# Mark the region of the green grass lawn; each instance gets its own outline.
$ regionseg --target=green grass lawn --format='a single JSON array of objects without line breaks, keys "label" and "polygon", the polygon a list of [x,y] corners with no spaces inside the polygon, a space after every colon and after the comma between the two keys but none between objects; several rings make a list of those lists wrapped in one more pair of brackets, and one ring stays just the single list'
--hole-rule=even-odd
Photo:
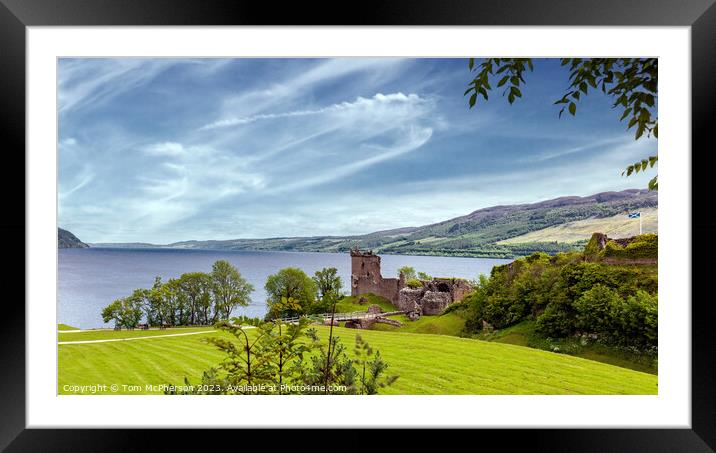
[{"label": "green grass lawn", "polygon": [[[400,376],[394,385],[381,391],[386,394],[657,394],[657,376],[576,357],[507,344],[448,336],[334,328],[335,332],[352,352],[356,334],[360,334],[374,348],[378,348],[389,366],[388,372]],[[143,389],[146,384],[181,384],[185,375],[194,383],[198,383],[202,372],[220,361],[224,356],[202,340],[210,335],[227,335],[221,331],[208,334],[130,341],[67,345],[59,345],[58,390],[60,394],[71,393],[63,389],[65,385],[120,384],[120,393],[132,393],[121,389],[122,384],[140,385]],[[323,338],[327,338],[328,327],[316,327]],[[113,331],[92,333],[111,335]],[[160,392],[141,390],[142,394]],[[139,336],[143,331],[130,332]]]},{"label": "green grass lawn", "polygon": [[395,332],[403,332],[427,334],[434,334],[458,336],[463,329],[465,324],[465,319],[456,313],[452,312],[438,316],[423,316],[415,321],[411,321],[404,315],[391,316],[390,318],[397,320],[403,323],[403,327],[397,327],[385,324],[377,323],[373,325],[372,330]]},{"label": "green grass lawn", "polygon": [[494,342],[524,346],[552,351],[556,348],[562,353],[609,364],[651,374],[657,374],[658,370],[657,364],[651,357],[610,347],[597,343],[581,344],[579,340],[574,338],[558,339],[546,339],[535,335],[535,321],[524,321],[513,326],[488,334],[481,334],[478,338]]},{"label": "green grass lawn", "polygon": [[110,329],[102,329],[90,330],[73,333],[65,333],[59,332],[58,337],[58,341],[62,342],[67,341],[83,341],[92,340],[115,339],[154,336],[206,331],[214,331],[213,327],[181,327],[177,328],[169,328],[161,330],[155,328],[148,330],[121,330],[117,331]]},{"label": "green grass lawn", "polygon": [[[336,305],[336,313],[347,313],[361,311],[366,311],[370,305],[377,304],[386,312],[395,311],[396,307],[388,300],[382,297],[371,294],[366,294],[358,296],[347,296],[340,300]],[[359,303],[361,296],[368,300],[364,304]]]},{"label": "green grass lawn", "polygon": [[58,325],[58,329],[59,331],[68,330],[79,330],[78,328],[70,326],[65,324],[59,323]]}]

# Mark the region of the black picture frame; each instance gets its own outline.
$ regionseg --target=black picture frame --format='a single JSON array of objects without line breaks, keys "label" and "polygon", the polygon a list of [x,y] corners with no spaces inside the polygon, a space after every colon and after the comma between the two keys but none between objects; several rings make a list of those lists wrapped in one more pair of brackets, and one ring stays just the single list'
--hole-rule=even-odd
[{"label": "black picture frame", "polygon": [[[716,104],[716,0],[671,1],[667,0],[496,0],[439,2],[435,1],[397,1],[346,3],[294,2],[279,6],[270,2],[169,0],[0,0],[0,126],[3,130],[5,172],[0,181],[5,204],[0,230],[6,239],[4,251],[14,257],[4,275],[7,289],[12,286],[20,288],[25,275],[25,215],[25,199],[15,194],[24,186],[25,151],[25,84],[26,26],[84,26],[293,25],[431,25],[454,26],[470,25],[587,26],[691,26],[692,102],[692,149],[680,151],[698,165],[692,165],[692,214],[709,204],[708,172],[716,167],[707,129]],[[716,348],[716,335],[709,312],[712,297],[692,298],[692,429],[571,429],[517,430],[508,434],[499,430],[481,430],[473,446],[490,445],[492,440],[515,447],[528,445],[531,449],[555,451],[709,451],[716,448],[716,369],[713,352]],[[117,429],[49,430],[25,429],[25,310],[19,295],[13,298],[5,296],[0,341],[0,447],[12,451],[30,451],[141,450],[143,445],[149,449],[165,450],[185,444],[184,436],[145,430],[140,434]],[[692,290],[709,281],[710,269],[697,263],[698,258],[711,256],[715,251],[713,235],[716,231],[716,222],[707,216],[692,215],[692,242],[701,237],[698,255],[692,252]],[[414,436],[399,434],[400,439]]]}]

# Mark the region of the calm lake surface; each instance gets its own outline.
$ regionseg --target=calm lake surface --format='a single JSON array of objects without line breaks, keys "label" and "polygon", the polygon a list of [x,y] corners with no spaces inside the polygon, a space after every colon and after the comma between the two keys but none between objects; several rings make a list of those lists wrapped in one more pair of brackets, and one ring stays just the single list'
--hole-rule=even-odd
[{"label": "calm lake surface", "polygon": [[[266,296],[263,287],[268,276],[285,267],[299,267],[309,275],[325,267],[336,267],[342,279],[345,293],[350,293],[350,255],[346,253],[271,252],[187,250],[167,249],[126,249],[91,248],[87,249],[58,249],[59,260],[58,293],[58,322],[84,329],[109,326],[104,324],[100,315],[101,309],[117,298],[128,296],[136,288],[150,288],[158,274],[165,281],[179,276],[183,273],[198,271],[209,272],[214,262],[222,259],[231,262],[255,288],[250,306],[235,309],[234,315],[263,316],[266,312]],[[493,266],[510,262],[505,259],[465,258],[422,256],[381,255],[382,275],[387,278],[397,276],[398,267],[407,265],[437,277],[456,277],[474,279],[480,274],[488,274]]]}]

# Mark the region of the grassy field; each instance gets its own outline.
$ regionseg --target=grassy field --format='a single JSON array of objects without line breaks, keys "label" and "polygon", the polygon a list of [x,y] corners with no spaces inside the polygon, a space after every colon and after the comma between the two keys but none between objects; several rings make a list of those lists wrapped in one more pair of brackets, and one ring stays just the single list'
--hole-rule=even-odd
[{"label": "grassy field", "polygon": [[651,357],[644,355],[640,356],[632,352],[623,351],[596,343],[586,344],[581,344],[579,340],[574,338],[560,339],[545,339],[534,334],[535,321],[524,321],[516,325],[488,334],[481,334],[478,338],[494,342],[524,346],[551,351],[558,349],[561,353],[609,364],[656,375],[658,371],[657,365]]},{"label": "grassy field", "polygon": [[[602,232],[613,238],[631,237],[639,233],[639,220],[629,218],[624,214],[610,217],[590,219],[570,222],[532,232],[497,242],[500,245],[540,242],[552,242],[569,243],[581,240],[588,240],[594,232]],[[643,233],[658,233],[658,208],[641,208]]]},{"label": "grassy field", "polygon": [[[347,296],[340,300],[336,305],[336,313],[347,313],[361,311],[366,311],[370,305],[377,304],[386,312],[395,311],[396,309],[389,300],[382,297],[371,294],[367,294],[360,296]],[[361,296],[368,300],[364,304],[359,303]]]},{"label": "grassy field", "polygon": [[[657,376],[580,358],[513,345],[440,335],[431,335],[402,332],[369,331],[335,328],[334,332],[342,339],[351,351],[356,334],[360,334],[373,347],[379,349],[389,366],[389,373],[400,376],[395,384],[381,392],[388,394],[657,394]],[[160,390],[146,389],[145,384],[182,384],[184,375],[197,384],[202,372],[220,361],[223,355],[202,340],[210,335],[227,335],[221,332],[207,334],[101,343],[59,345],[58,393],[64,394],[72,393],[66,385],[118,384],[118,393],[161,393]],[[123,388],[122,384],[141,386],[138,392]],[[321,336],[327,338],[328,327],[317,327]],[[94,332],[111,338],[112,331]],[[140,335],[142,330],[127,333]]]},{"label": "grassy field", "polygon": [[78,330],[80,329],[64,324],[60,323],[59,325],[58,323],[58,329],[59,331],[68,330]]},{"label": "grassy field", "polygon": [[403,327],[397,327],[385,324],[377,323],[373,325],[372,330],[395,332],[404,332],[426,334],[432,334],[458,336],[463,329],[465,324],[464,318],[455,313],[450,313],[438,316],[423,316],[415,321],[411,321],[404,315],[392,316],[391,319],[395,319],[403,323]]},{"label": "grassy field", "polygon": [[67,333],[58,332],[58,341],[62,342],[69,341],[87,341],[94,340],[117,339],[143,337],[169,335],[195,332],[214,331],[213,327],[182,327],[178,328],[169,328],[161,330],[155,328],[148,330],[122,330],[118,331],[107,329],[88,330],[79,332]]}]

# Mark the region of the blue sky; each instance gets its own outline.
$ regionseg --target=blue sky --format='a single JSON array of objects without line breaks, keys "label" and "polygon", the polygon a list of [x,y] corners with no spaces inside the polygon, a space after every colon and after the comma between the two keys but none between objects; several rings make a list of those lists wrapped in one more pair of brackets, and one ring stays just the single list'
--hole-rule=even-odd
[{"label": "blue sky", "polygon": [[626,165],[656,152],[656,140],[635,139],[606,96],[596,92],[582,98],[575,117],[557,115],[559,108],[552,103],[565,91],[568,73],[555,59],[536,60],[534,72],[525,75],[524,97],[510,106],[498,91],[470,111],[463,93],[471,77],[464,59],[351,59],[61,59],[59,65],[59,224],[87,242],[141,242],[164,243],[186,240],[361,234],[384,229],[433,223],[493,205],[532,202],[567,195],[589,195],[601,191],[644,188],[656,170],[627,178],[620,175]]}]

